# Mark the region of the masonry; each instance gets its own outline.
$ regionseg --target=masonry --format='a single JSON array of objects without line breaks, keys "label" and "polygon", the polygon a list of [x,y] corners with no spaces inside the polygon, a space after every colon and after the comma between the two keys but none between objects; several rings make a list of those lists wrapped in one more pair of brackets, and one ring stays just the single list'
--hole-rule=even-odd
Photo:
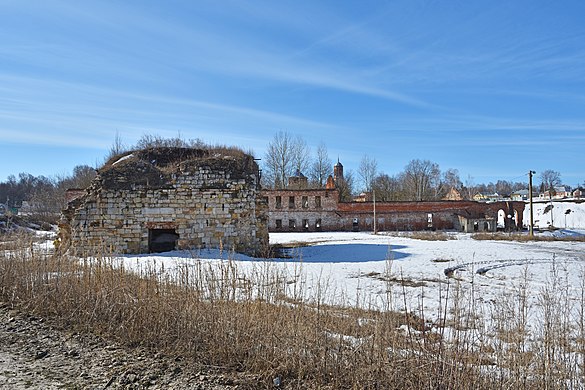
[{"label": "masonry", "polygon": [[283,190],[263,190],[262,195],[268,206],[269,221],[268,226],[269,230],[274,232],[285,231],[374,231],[374,207],[376,211],[376,229],[391,231],[444,230],[469,231],[496,231],[498,219],[502,230],[519,230],[522,226],[522,217],[525,206],[524,202],[500,202],[486,203],[471,201],[440,201],[418,202],[413,201],[395,202],[353,202],[339,202],[339,192],[335,189],[285,189]]},{"label": "masonry", "polygon": [[218,248],[259,255],[268,245],[267,214],[266,205],[258,195],[260,190],[258,166],[251,155],[231,149],[152,148],[127,153],[112,159],[101,168],[91,185],[84,193],[69,202],[60,222],[60,236],[62,248],[78,255],[101,253],[140,253],[159,252],[177,249]]},{"label": "masonry", "polygon": [[337,212],[339,194],[337,190],[333,189],[308,189],[304,190],[266,190],[262,191],[262,195],[269,210],[269,218],[268,227],[270,231],[307,231],[340,230],[335,228],[339,225],[339,220],[340,216]]}]

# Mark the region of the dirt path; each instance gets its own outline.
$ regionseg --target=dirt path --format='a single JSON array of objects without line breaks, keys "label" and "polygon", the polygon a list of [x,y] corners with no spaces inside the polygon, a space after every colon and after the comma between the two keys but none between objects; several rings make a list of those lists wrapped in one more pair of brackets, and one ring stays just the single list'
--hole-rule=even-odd
[{"label": "dirt path", "polygon": [[143,350],[125,348],[95,336],[77,333],[59,329],[42,319],[12,310],[0,302],[0,389],[156,389],[200,389],[205,390],[244,389],[255,388],[252,379],[234,374],[227,374],[208,369],[203,371],[191,367],[180,359],[147,352]]}]

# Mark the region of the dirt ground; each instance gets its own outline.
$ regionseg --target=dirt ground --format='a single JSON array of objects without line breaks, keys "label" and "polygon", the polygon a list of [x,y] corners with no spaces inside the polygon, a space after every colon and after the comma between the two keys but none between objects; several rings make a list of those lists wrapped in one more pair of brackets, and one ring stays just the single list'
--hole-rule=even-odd
[{"label": "dirt ground", "polygon": [[78,333],[60,328],[49,321],[12,309],[0,302],[0,389],[144,389],[194,389],[209,390],[248,389],[265,387],[248,376],[236,373],[225,372],[219,368],[200,368],[192,367],[179,357],[166,356],[139,349],[133,349],[121,346],[92,335]]}]

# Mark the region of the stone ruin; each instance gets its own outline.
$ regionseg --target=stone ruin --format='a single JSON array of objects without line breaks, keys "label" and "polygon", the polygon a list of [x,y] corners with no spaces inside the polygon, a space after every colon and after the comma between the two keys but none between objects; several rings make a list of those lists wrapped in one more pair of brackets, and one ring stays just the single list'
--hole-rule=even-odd
[{"label": "stone ruin", "polygon": [[256,255],[260,254],[268,247],[267,207],[260,196],[260,177],[259,168],[253,157],[238,150],[230,149],[200,149],[160,147],[129,152],[112,158],[101,168],[89,188],[81,195],[69,201],[60,221],[60,249],[76,255],[152,253],[180,249],[218,248]]}]

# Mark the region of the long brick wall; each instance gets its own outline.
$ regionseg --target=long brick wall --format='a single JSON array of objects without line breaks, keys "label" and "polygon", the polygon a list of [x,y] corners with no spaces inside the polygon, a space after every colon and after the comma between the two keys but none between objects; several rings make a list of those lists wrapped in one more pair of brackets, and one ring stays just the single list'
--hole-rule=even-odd
[{"label": "long brick wall", "polygon": [[[338,192],[334,190],[265,190],[261,193],[268,203],[268,231],[330,231],[373,230],[374,222],[374,202],[338,202]],[[502,202],[486,203],[471,201],[437,201],[433,202],[376,202],[376,222],[378,230],[404,230],[408,231],[425,230],[463,230],[461,219],[493,220],[494,225],[498,218],[498,212],[505,215],[504,222],[506,230],[512,230],[522,227],[522,217],[525,205],[523,202]],[[313,207],[316,196],[327,200],[321,208]],[[308,206],[303,208],[296,203],[308,198]],[[295,201],[294,207],[289,207],[288,200],[292,197]],[[276,207],[278,196],[281,200],[280,207]]]}]

